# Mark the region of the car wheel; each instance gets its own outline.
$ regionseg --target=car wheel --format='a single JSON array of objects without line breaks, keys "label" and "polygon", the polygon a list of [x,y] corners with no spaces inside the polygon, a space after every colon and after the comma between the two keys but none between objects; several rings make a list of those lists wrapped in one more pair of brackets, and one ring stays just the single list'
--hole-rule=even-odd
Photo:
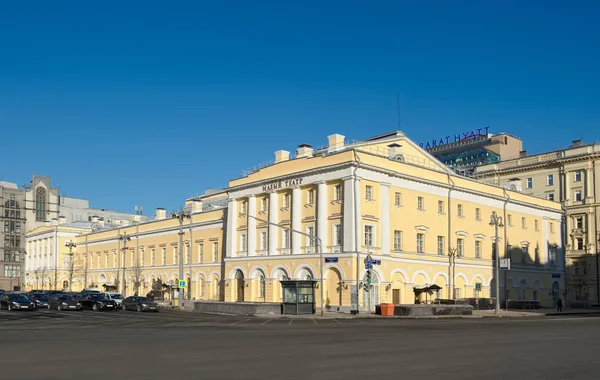
[{"label": "car wheel", "polygon": [[137,305],[137,307],[136,308],[138,312],[142,312],[142,306],[141,305]]},{"label": "car wheel", "polygon": [[98,305],[96,304],[94,304],[93,307],[93,311],[99,312],[98,311],[100,310]]},{"label": "car wheel", "polygon": [[10,311],[14,310],[13,309],[13,308],[12,304],[8,304],[7,310]]},{"label": "car wheel", "polygon": [[60,303],[57,307],[58,312],[59,311],[62,311],[63,309],[63,308],[61,304]]},{"label": "car wheel", "polygon": [[47,307],[50,311],[51,308],[50,303],[49,305],[48,303]]},{"label": "car wheel", "polygon": [[124,303],[122,306],[122,310],[125,311],[126,310],[126,306]]}]

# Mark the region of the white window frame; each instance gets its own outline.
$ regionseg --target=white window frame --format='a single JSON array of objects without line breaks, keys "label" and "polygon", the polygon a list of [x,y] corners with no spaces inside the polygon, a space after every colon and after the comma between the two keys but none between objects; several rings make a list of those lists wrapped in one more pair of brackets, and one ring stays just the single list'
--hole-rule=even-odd
[{"label": "white window frame", "polygon": [[526,187],[527,189],[531,189],[532,187],[532,178],[530,177],[526,179]]},{"label": "white window frame", "polygon": [[577,202],[581,202],[583,199],[582,195],[582,191],[580,190],[575,190],[574,193],[574,200]]},{"label": "white window frame", "polygon": [[307,193],[307,200],[308,200],[307,204],[312,205],[314,205],[315,202],[314,199],[315,190],[313,189],[309,189]]},{"label": "white window frame", "polygon": [[259,235],[260,241],[259,248],[262,252],[262,250],[267,250],[268,248],[268,236],[267,231],[260,231]]},{"label": "white window frame", "polygon": [[336,201],[340,201],[342,198],[342,191],[341,184],[336,184],[334,187],[334,200]]},{"label": "white window frame", "polygon": [[462,237],[458,237],[460,238],[457,238],[457,242],[456,247],[457,245],[456,252],[456,257],[464,257],[464,240]]},{"label": "white window frame", "polygon": [[218,259],[219,253],[219,243],[217,242],[213,242],[212,249],[213,247],[213,262],[215,262],[215,263],[219,261]]},{"label": "white window frame", "polygon": [[464,208],[462,204],[458,204],[457,207],[457,213],[458,217],[464,217]]},{"label": "white window frame", "polygon": [[287,229],[282,229],[281,236],[281,245],[282,249],[289,249],[291,245],[291,230]]},{"label": "white window frame", "polygon": [[155,266],[155,249],[153,248],[150,250],[151,254],[151,266]]},{"label": "white window frame", "polygon": [[424,253],[425,251],[425,233],[423,232],[417,232],[416,241],[416,249],[417,253]]},{"label": "white window frame", "polygon": [[167,254],[166,251],[166,247],[163,247],[161,251],[161,262],[162,266],[166,266],[167,256],[166,258]]},{"label": "white window frame", "polygon": [[445,237],[443,236],[438,236],[437,239],[437,250],[439,255],[444,255],[445,253]]},{"label": "white window frame", "polygon": [[482,245],[482,241],[480,240],[476,240],[475,243],[475,258],[476,258],[480,259],[482,256],[482,251],[481,253]]},{"label": "white window frame", "polygon": [[306,246],[309,247],[314,247],[315,245],[315,239],[310,237],[311,236],[315,237],[315,226],[313,225],[308,225],[310,226],[306,226],[306,234],[310,236],[306,236]]},{"label": "white window frame", "polygon": [[402,206],[402,193],[398,192],[395,192],[395,196],[394,201],[395,206]]},{"label": "white window frame", "polygon": [[417,210],[422,211],[424,211],[424,197],[420,196],[419,195],[417,202]]},{"label": "white window frame", "polygon": [[527,222],[526,217],[522,217],[521,219],[522,225],[522,229],[527,229]]},{"label": "white window frame", "polygon": [[553,174],[549,174],[548,176],[547,174],[547,186],[553,186],[554,184],[554,179]]},{"label": "white window frame", "polygon": [[535,231],[539,231],[539,220],[535,219],[534,222]]},{"label": "white window frame", "polygon": [[582,170],[576,170],[575,173],[574,178],[574,182],[581,182],[583,177],[582,172]]},{"label": "white window frame", "polygon": [[342,224],[340,223],[335,223],[333,224],[332,225],[332,246],[337,247],[341,247],[343,244],[343,233]]},{"label": "white window frame", "polygon": [[476,216],[476,220],[479,221],[481,221],[482,220],[481,215],[481,210],[480,208],[476,208],[475,212]]},{"label": "white window frame", "polygon": [[239,242],[240,252],[246,252],[247,254],[247,237],[246,233],[241,233],[239,237]]},{"label": "white window frame", "polygon": [[552,201],[554,201],[554,194],[553,192],[551,193],[547,193],[546,195],[546,199]]},{"label": "white window frame", "polygon": [[[375,225],[371,224],[365,224],[363,227],[363,245],[366,247],[374,247],[375,245],[376,238]],[[367,240],[369,239],[370,241]]]},{"label": "white window frame", "polygon": [[402,230],[394,230],[394,237],[393,235],[394,241],[394,251],[402,251],[403,249],[402,244],[403,246],[403,234]]},{"label": "white window frame", "polygon": [[204,261],[204,245],[205,244],[201,243],[199,244],[198,245],[198,263],[202,264]]},{"label": "white window frame", "polygon": [[366,185],[365,188],[365,199],[371,201],[369,200],[373,200],[373,186],[369,185]]},{"label": "white window frame", "polygon": [[438,213],[439,215],[443,215],[444,213],[444,201],[440,200],[438,202]]},{"label": "white window frame", "polygon": [[290,207],[290,195],[288,194],[284,194],[283,197],[283,208],[287,209],[288,208]]}]

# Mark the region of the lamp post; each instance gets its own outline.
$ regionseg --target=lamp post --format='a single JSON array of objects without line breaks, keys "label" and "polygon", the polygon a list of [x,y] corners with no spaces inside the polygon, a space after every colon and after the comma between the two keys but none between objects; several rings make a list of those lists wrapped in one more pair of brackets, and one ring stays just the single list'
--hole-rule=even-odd
[{"label": "lamp post", "polygon": [[451,248],[451,246],[448,250],[449,264],[449,272],[448,276],[449,288],[449,299],[454,299],[454,283],[455,261],[457,250],[457,248]]},{"label": "lamp post", "polygon": [[69,247],[69,265],[68,269],[69,277],[69,292],[73,291],[72,290],[72,284],[74,268],[73,255],[72,249],[76,247],[76,243],[71,240],[66,242],[65,243],[65,247]]},{"label": "lamp post", "polygon": [[121,267],[122,265],[122,293],[124,297],[125,295],[126,286],[125,279],[126,281],[125,274],[126,249],[127,250],[128,249],[127,244],[128,241],[132,241],[130,235],[125,232],[125,233],[122,234],[118,236],[118,240],[123,242],[123,246],[122,249],[123,251]]},{"label": "lamp post", "polygon": [[504,227],[503,221],[502,217],[498,216],[496,212],[492,212],[491,218],[490,225],[495,227],[495,278],[496,276],[495,287],[496,298],[495,305],[495,312],[497,315],[500,311],[499,288],[500,273],[499,254],[499,246],[498,242],[499,236],[499,227]]},{"label": "lamp post", "polygon": [[[183,234],[184,236],[183,228],[183,223],[185,219],[191,218],[191,215],[182,208],[181,211],[173,212],[171,216],[175,219],[178,219],[180,227],[179,234],[179,279],[180,281],[184,278],[183,253]],[[183,308],[184,292],[185,289],[180,289],[178,285],[178,292],[179,308],[181,309]]]},{"label": "lamp post", "polygon": [[[324,264],[323,259],[322,240],[318,237],[275,223],[243,213],[239,213],[240,216],[252,218],[258,221],[281,228],[281,229],[290,231],[310,238],[312,243],[313,241],[317,247],[320,263],[320,283],[319,285],[320,289],[320,313],[322,317],[324,314],[324,300],[323,277],[324,273],[323,266]],[[250,247],[247,249],[251,249]]]}]

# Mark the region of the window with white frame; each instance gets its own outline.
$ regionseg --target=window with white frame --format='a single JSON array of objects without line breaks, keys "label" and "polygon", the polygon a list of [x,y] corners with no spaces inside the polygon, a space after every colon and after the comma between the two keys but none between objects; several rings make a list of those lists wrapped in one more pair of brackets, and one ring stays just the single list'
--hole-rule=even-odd
[{"label": "window with white frame", "polygon": [[532,187],[532,178],[527,178],[527,182],[526,187],[529,189],[533,188]]},{"label": "window with white frame", "polygon": [[577,238],[576,241],[576,249],[579,250],[584,250],[584,247],[583,238]]},{"label": "window with white frame", "polygon": [[213,262],[218,262],[219,260],[219,243],[217,242],[213,242]]},{"label": "window with white frame", "polygon": [[575,222],[576,228],[577,229],[582,229],[584,228],[583,223],[583,218],[582,216],[578,216],[575,218],[576,224]]},{"label": "window with white frame", "polygon": [[178,250],[176,246],[174,246],[172,250],[173,264],[177,264],[179,263],[178,258]]},{"label": "window with white frame", "polygon": [[481,221],[482,220],[481,217],[481,210],[480,208],[476,208],[476,219],[477,221]]},{"label": "window with white frame", "polygon": [[290,206],[290,195],[288,194],[284,194],[283,197],[283,207],[285,208],[289,208]]},{"label": "window with white frame", "polygon": [[581,170],[577,170],[576,172],[575,170],[575,180],[573,181],[577,182],[581,182],[582,180],[582,172]]},{"label": "window with white frame", "polygon": [[456,253],[457,257],[463,257],[464,255],[464,239],[460,238],[458,238],[457,241],[457,249]]},{"label": "window with white frame", "polygon": [[553,179],[554,179],[552,174],[548,175],[547,176],[547,184],[548,186],[552,186],[554,183]]},{"label": "window with white frame", "polygon": [[399,192],[395,192],[395,206],[401,206],[402,204],[402,194]]},{"label": "window with white frame", "polygon": [[[99,253],[97,256],[97,268],[100,268],[101,259],[101,255]],[[123,263],[124,265],[124,261],[123,259]],[[124,256],[124,253],[123,254]]]},{"label": "window with white frame", "polygon": [[522,252],[521,259],[522,263],[525,263],[527,258],[529,255],[529,247],[528,245],[524,245],[523,247],[522,245]]},{"label": "window with white frame", "polygon": [[145,265],[145,253],[144,249],[141,249],[140,252],[140,261],[141,267],[144,267]]},{"label": "window with white frame", "polygon": [[308,198],[308,202],[306,202],[310,205],[314,205],[315,201],[315,196],[314,198],[315,193],[314,189],[309,189],[307,194]]},{"label": "window with white frame", "polygon": [[309,236],[306,237],[306,246],[307,246],[311,247],[315,245],[314,242],[314,238],[311,238],[315,236],[315,227],[313,226],[308,226],[306,232]]},{"label": "window with white frame", "polygon": [[364,245],[368,247],[374,246],[373,245],[374,239],[373,241],[374,227],[371,225],[365,225],[364,228]]},{"label": "window with white frame", "polygon": [[522,228],[525,229],[527,228],[526,222],[526,218],[524,217],[521,218],[522,224]]},{"label": "window with white frame", "polygon": [[546,196],[547,200],[552,201],[554,201],[554,193],[547,193]]},{"label": "window with white frame", "polygon": [[534,222],[536,232],[537,231],[539,231],[539,220],[536,219]]},{"label": "window with white frame", "polygon": [[264,274],[261,273],[259,277],[259,298],[264,298],[265,296],[266,283]]},{"label": "window with white frame", "polygon": [[261,231],[260,234],[260,250],[266,250],[268,246],[267,237],[267,232],[265,231]]},{"label": "window with white frame", "polygon": [[247,234],[244,233],[240,234],[240,252],[246,252],[247,250],[247,245],[246,247],[247,242],[246,235]]},{"label": "window with white frame", "polygon": [[185,264],[189,264],[191,260],[190,255],[190,248],[189,244],[186,243],[184,246],[184,262]]},{"label": "window with white frame", "polygon": [[155,249],[151,249],[150,251],[151,257],[150,265],[153,266],[155,266]]},{"label": "window with white frame", "polygon": [[549,262],[552,266],[553,265],[556,263],[557,253],[556,248],[551,248],[549,251]]},{"label": "window with white frame", "polygon": [[334,246],[342,246],[342,225],[338,223],[334,225]]},{"label": "window with white frame", "polygon": [[241,212],[242,214],[246,214],[247,212],[247,201],[242,201],[241,204]]},{"label": "window with white frame", "polygon": [[445,249],[444,244],[445,246],[445,240],[444,236],[438,236],[437,239],[437,250],[439,255],[444,255],[445,253]]},{"label": "window with white frame", "polygon": [[162,255],[161,259],[161,263],[164,267],[166,264],[166,248],[162,248],[161,253]]},{"label": "window with white frame", "polygon": [[288,229],[283,229],[282,232],[282,246],[285,250],[286,249],[290,248],[290,230]]},{"label": "window with white frame", "polygon": [[582,191],[580,190],[575,190],[575,201],[582,201]]},{"label": "window with white frame", "polygon": [[261,211],[266,212],[267,208],[267,198],[265,197],[261,199]]},{"label": "window with white frame", "polygon": [[417,252],[420,253],[424,253],[424,234],[422,233],[417,233]]},{"label": "window with white frame", "polygon": [[397,251],[402,251],[402,231],[398,230],[395,230],[394,233],[394,250]]},{"label": "window with white frame", "polygon": [[459,288],[454,288],[454,299],[461,299],[461,289]]},{"label": "window with white frame", "polygon": [[417,209],[421,211],[424,210],[424,198],[422,197],[418,197]]},{"label": "window with white frame", "polygon": [[464,215],[463,210],[463,206],[462,204],[458,204],[458,211],[457,209],[458,213],[458,217],[463,217]]},{"label": "window with white frame", "polygon": [[203,255],[204,257],[203,250],[204,246],[203,244],[199,244],[198,247],[198,263],[202,264],[203,262]]},{"label": "window with white frame", "polygon": [[373,187],[369,185],[366,185],[365,192],[365,196],[366,200],[372,200],[373,198]]},{"label": "window with white frame", "polygon": [[476,240],[475,243],[475,258],[481,258],[481,254],[482,242],[478,240]]},{"label": "window with white frame", "polygon": [[444,214],[444,201],[439,200],[438,203],[438,214],[440,215]]},{"label": "window with white frame", "polygon": [[334,191],[334,200],[336,200],[337,201],[342,199],[342,189],[340,184],[336,185],[335,184]]},{"label": "window with white frame", "polygon": [[509,214],[507,216],[507,222],[508,226],[512,226],[513,225],[512,222],[512,216],[513,215]]},{"label": "window with white frame", "polygon": [[117,253],[115,252],[113,252],[113,263],[112,267],[115,268],[117,267]]},{"label": "window with white frame", "polygon": [[549,223],[549,227],[550,233],[554,233],[554,223],[550,222],[552,223]]}]

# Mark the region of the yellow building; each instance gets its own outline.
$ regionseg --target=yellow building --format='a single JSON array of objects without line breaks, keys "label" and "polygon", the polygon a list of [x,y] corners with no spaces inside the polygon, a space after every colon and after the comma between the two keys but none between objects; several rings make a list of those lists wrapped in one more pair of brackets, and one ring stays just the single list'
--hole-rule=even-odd
[{"label": "yellow building", "polygon": [[[435,283],[442,288],[434,297],[453,299],[494,296],[493,248],[496,232],[489,222],[493,212],[504,218],[507,226],[499,230],[499,252],[503,257],[508,246],[512,251],[512,268],[500,277],[501,297],[512,299],[537,299],[549,307],[564,288],[561,231],[562,216],[560,204],[457,176],[399,131],[347,145],[341,135],[329,136],[329,146],[315,151],[309,145],[301,145],[292,159],[288,151],[277,151],[271,165],[258,167],[231,181],[226,189],[188,200],[186,205],[192,217],[183,224],[183,256],[187,289],[192,298],[231,301],[276,302],[282,299],[280,280],[313,278],[323,290],[325,306],[332,309],[348,311],[352,306],[354,294],[359,293],[358,303],[361,309],[383,302],[414,303],[416,290]],[[152,281],[160,279],[164,283],[179,281],[179,221],[168,216],[164,210],[157,210],[156,220],[120,228],[83,234],[76,237],[77,255],[85,265],[88,284],[125,287],[125,294],[149,292]],[[364,260],[368,253],[382,263],[373,267],[371,287],[366,286]],[[307,235],[319,238],[325,259],[321,261],[317,241]],[[417,301],[426,301],[420,294]]]}]

